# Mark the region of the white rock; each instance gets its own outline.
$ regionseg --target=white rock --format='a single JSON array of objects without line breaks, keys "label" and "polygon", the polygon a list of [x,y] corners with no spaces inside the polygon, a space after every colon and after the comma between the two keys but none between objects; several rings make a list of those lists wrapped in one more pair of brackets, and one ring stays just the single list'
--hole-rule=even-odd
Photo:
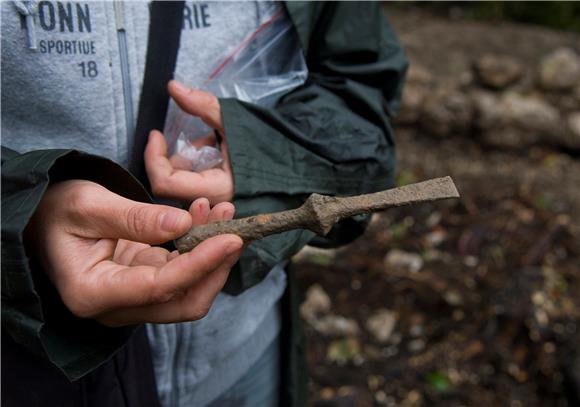
[{"label": "white rock", "polygon": [[325,336],[340,336],[347,337],[357,336],[360,331],[358,324],[354,319],[347,318],[337,315],[327,315],[315,321],[312,325],[317,332]]},{"label": "white rock", "polygon": [[504,116],[510,123],[523,129],[548,132],[552,131],[558,127],[560,117],[557,109],[553,106],[542,99],[536,97],[524,96],[513,93],[508,93],[502,99],[500,103],[500,107],[504,112]]},{"label": "white rock", "polygon": [[454,306],[458,306],[462,304],[463,302],[463,298],[461,294],[458,291],[454,290],[449,290],[444,293],[444,299],[449,305]]},{"label": "white rock", "polygon": [[424,239],[428,247],[435,247],[439,245],[444,242],[447,238],[447,233],[445,230],[441,229],[437,229],[431,232],[430,232],[424,236]]},{"label": "white rock", "polygon": [[411,83],[405,87],[402,97],[402,101],[401,108],[396,120],[400,124],[414,124],[422,117],[422,107],[426,96],[430,90],[424,86]]},{"label": "white rock", "polygon": [[427,94],[423,103],[423,107],[421,119],[421,126],[427,131],[437,136],[441,137],[457,133],[462,134],[469,130],[473,119],[474,108],[471,98],[461,90],[451,86],[440,86]]},{"label": "white rock", "polygon": [[407,83],[411,84],[430,85],[434,80],[433,74],[429,70],[422,66],[416,63],[412,63],[408,71],[407,76]]},{"label": "white rock", "polygon": [[498,122],[502,116],[502,111],[500,107],[499,98],[490,92],[486,91],[474,91],[472,94],[472,99],[474,102],[475,109],[477,114],[475,115],[476,123],[481,129],[489,129],[497,126]]},{"label": "white rock", "polygon": [[497,89],[502,89],[515,82],[522,77],[523,71],[523,66],[515,59],[509,56],[487,54],[480,58],[475,65],[475,71],[481,83],[486,86]]},{"label": "white rock", "polygon": [[408,343],[408,350],[411,352],[416,353],[420,352],[425,349],[426,344],[424,340],[422,339],[414,339]]},{"label": "white rock", "polygon": [[368,318],[365,325],[367,329],[378,342],[385,343],[390,339],[396,325],[397,319],[397,313],[386,309],[380,309]]},{"label": "white rock", "polygon": [[308,288],[305,297],[306,297],[305,301],[301,304],[300,309],[301,316],[310,323],[316,320],[319,314],[329,313],[331,306],[331,301],[329,296],[319,284],[314,284]]},{"label": "white rock", "polygon": [[489,92],[480,91],[471,93],[477,112],[477,125],[483,129],[489,129],[510,126],[514,126],[525,130],[547,132],[553,131],[558,126],[560,118],[558,110],[553,106],[541,98],[532,96],[525,96],[514,93],[506,93],[501,97],[497,97]]},{"label": "white rock", "polygon": [[423,260],[420,255],[415,253],[411,253],[396,249],[392,249],[386,256],[384,261],[387,268],[397,270],[413,272],[419,272],[423,266]]},{"label": "white rock", "polygon": [[425,330],[422,324],[415,324],[411,326],[409,330],[409,335],[412,337],[418,337],[423,335]]},{"label": "white rock", "polygon": [[542,87],[549,90],[562,90],[571,89],[580,82],[580,56],[570,48],[559,48],[544,58],[541,62],[539,68],[539,74]]},{"label": "white rock", "polygon": [[498,98],[487,92],[476,92],[471,95],[475,102],[477,113],[477,125],[483,132],[483,138],[489,143],[493,145],[510,148],[521,148],[541,142],[548,144],[570,144],[565,139],[564,127],[561,123],[560,115],[557,109],[542,98],[534,96],[525,96],[513,93],[507,93]]}]

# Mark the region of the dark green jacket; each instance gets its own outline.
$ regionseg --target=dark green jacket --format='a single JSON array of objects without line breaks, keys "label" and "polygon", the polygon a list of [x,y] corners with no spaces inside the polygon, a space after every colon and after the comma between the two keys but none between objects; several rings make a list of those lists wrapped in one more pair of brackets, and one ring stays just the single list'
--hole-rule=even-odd
[{"label": "dark green jacket", "polygon": [[[381,10],[381,3],[314,3],[288,2],[286,6],[302,43],[310,73],[305,85],[285,96],[275,108],[265,108],[231,99],[220,100],[226,133],[237,135],[227,139],[234,178],[237,217],[297,207],[312,192],[342,195],[360,194],[386,188],[393,185],[395,154],[390,117],[397,109],[406,68],[405,57]],[[72,380],[78,379],[108,360],[129,340],[134,328],[106,328],[93,321],[76,319],[63,305],[40,267],[32,263],[25,251],[23,231],[48,186],[62,179],[81,178],[92,180],[124,196],[145,201],[150,199],[136,179],[115,164],[105,159],[70,150],[44,150],[22,154],[2,149],[2,326],[15,342],[46,358]],[[225,289],[234,295],[259,282],[273,265],[290,257],[314,237],[311,232],[299,230],[269,237],[250,245],[231,275]],[[365,229],[352,219],[332,232],[337,241],[348,241]],[[295,395],[300,387],[300,368],[294,358],[289,364],[292,372],[284,379]],[[288,309],[287,326],[296,327],[298,316],[295,307]],[[300,351],[296,329],[286,335],[293,343],[292,352]],[[287,393],[290,403],[300,405],[305,402]]]}]

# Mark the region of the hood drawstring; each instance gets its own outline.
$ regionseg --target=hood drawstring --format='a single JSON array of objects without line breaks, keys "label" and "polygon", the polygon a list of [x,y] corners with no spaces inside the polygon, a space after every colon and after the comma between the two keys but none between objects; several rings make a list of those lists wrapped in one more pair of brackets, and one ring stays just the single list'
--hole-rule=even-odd
[{"label": "hood drawstring", "polygon": [[21,15],[25,17],[25,21],[28,40],[28,46],[30,50],[37,50],[36,28],[35,23],[34,16],[37,12],[38,8],[35,0],[29,1],[13,1],[14,6]]}]

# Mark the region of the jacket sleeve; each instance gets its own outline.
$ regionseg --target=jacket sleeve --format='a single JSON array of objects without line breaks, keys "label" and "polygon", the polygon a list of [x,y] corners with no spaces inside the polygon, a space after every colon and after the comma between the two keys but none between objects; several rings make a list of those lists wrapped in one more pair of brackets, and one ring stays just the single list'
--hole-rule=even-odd
[{"label": "jacket sleeve", "polygon": [[120,167],[109,160],[71,150],[44,150],[20,154],[2,146],[2,207],[1,220],[2,234],[1,261],[2,327],[17,342],[32,352],[48,359],[71,380],[77,379],[107,360],[127,341],[133,331],[133,327],[107,328],[94,321],[77,318],[65,307],[54,287],[49,281],[41,265],[36,263],[33,254],[26,252],[24,237],[25,228],[48,187],[51,183],[72,178],[92,180],[115,192],[134,200],[148,201],[149,197],[137,181]]},{"label": "jacket sleeve", "polygon": [[[238,216],[297,207],[312,192],[335,195],[351,195],[371,192],[392,186],[394,178],[395,151],[390,116],[397,109],[407,66],[406,57],[389,26],[378,2],[316,2],[305,4],[287,1],[286,7],[299,35],[310,73],[307,82],[284,97],[275,108],[266,108],[232,99],[221,100],[223,117],[234,178],[236,204]],[[309,231],[291,231],[255,242],[249,246],[227,285],[228,292],[235,293],[259,282],[274,264],[290,257],[314,237]],[[365,230],[358,221],[349,220],[339,229],[342,241],[348,241]]]}]

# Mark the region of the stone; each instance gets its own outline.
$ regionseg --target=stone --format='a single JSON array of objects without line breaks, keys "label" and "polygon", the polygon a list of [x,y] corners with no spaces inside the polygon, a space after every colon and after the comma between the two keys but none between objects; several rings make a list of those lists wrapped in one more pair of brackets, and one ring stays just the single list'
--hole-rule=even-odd
[{"label": "stone", "polygon": [[454,290],[449,290],[444,293],[444,299],[446,303],[452,306],[459,306],[463,304],[463,298],[462,296],[458,291]]},{"label": "stone", "polygon": [[422,324],[418,323],[411,325],[411,326],[409,330],[409,335],[412,337],[418,337],[422,336],[425,332],[424,326]]},{"label": "stone", "polygon": [[483,136],[485,143],[492,146],[497,147],[517,150],[526,148],[538,143],[540,139],[537,133],[523,131],[523,130],[517,128],[510,127],[506,128],[500,128],[486,132]]},{"label": "stone", "polygon": [[434,82],[434,78],[432,73],[426,68],[416,63],[412,63],[409,68],[406,79],[407,83],[410,84],[431,85]]},{"label": "stone", "polygon": [[580,148],[580,112],[574,112],[568,116],[567,122],[568,126],[569,134],[568,140],[567,147],[574,148]]},{"label": "stone", "polygon": [[356,336],[359,334],[360,330],[358,323],[353,319],[347,318],[337,315],[328,315],[315,320],[312,324],[313,328],[322,335],[327,336],[340,336],[344,337],[349,336]]},{"label": "stone", "polygon": [[538,97],[528,96],[524,96],[513,93],[508,93],[501,99],[500,106],[508,122],[513,125],[525,130],[549,132],[558,127],[560,118],[558,110],[553,106],[544,100]]},{"label": "stone", "polygon": [[487,92],[476,92],[472,94],[476,112],[476,125],[482,132],[483,139],[489,144],[500,147],[518,149],[528,147],[540,142],[547,144],[561,144],[564,132],[559,112],[556,108],[543,99],[537,96],[525,96],[514,93],[507,93],[499,97]]},{"label": "stone", "polygon": [[570,48],[559,48],[542,59],[539,66],[539,77],[541,86],[547,90],[572,90],[573,87],[578,85],[580,81],[580,56]]},{"label": "stone", "polygon": [[423,239],[426,247],[431,248],[436,247],[443,243],[447,238],[447,232],[442,228],[438,228],[426,234]]},{"label": "stone", "polygon": [[423,106],[423,102],[428,92],[427,88],[423,86],[411,83],[409,83],[405,88],[402,97],[401,107],[399,112],[395,118],[397,124],[409,125],[417,123],[421,116]]},{"label": "stone", "polygon": [[477,78],[481,84],[487,87],[499,90],[503,89],[516,82],[522,77],[524,70],[522,64],[515,59],[509,56],[499,55],[487,54],[478,59],[474,67]]},{"label": "stone", "polygon": [[392,249],[386,256],[384,262],[388,270],[387,271],[391,269],[399,271],[408,271],[413,273],[420,271],[423,266],[423,260],[419,254],[406,252],[398,249]]},{"label": "stone", "polygon": [[491,92],[487,91],[476,90],[471,93],[471,98],[473,102],[475,111],[475,123],[478,128],[484,130],[490,129],[497,126],[500,119],[502,119],[502,113],[500,106],[500,98]]},{"label": "stone", "polygon": [[410,352],[416,353],[420,352],[425,349],[426,345],[425,341],[422,339],[414,339],[409,342],[407,347]]},{"label": "stone", "polygon": [[474,110],[472,101],[468,94],[453,86],[439,86],[441,87],[427,93],[423,102],[423,106],[419,123],[424,130],[436,136],[442,137],[454,134],[466,134],[471,128]]},{"label": "stone", "polygon": [[301,316],[308,322],[311,323],[315,322],[320,314],[324,314],[329,312],[331,308],[331,301],[329,296],[319,284],[315,284],[309,287],[305,295],[305,301],[301,304],[300,309]]},{"label": "stone", "polygon": [[397,313],[387,309],[380,309],[368,318],[365,325],[366,328],[376,341],[380,343],[385,343],[389,341],[396,325],[397,319]]}]

